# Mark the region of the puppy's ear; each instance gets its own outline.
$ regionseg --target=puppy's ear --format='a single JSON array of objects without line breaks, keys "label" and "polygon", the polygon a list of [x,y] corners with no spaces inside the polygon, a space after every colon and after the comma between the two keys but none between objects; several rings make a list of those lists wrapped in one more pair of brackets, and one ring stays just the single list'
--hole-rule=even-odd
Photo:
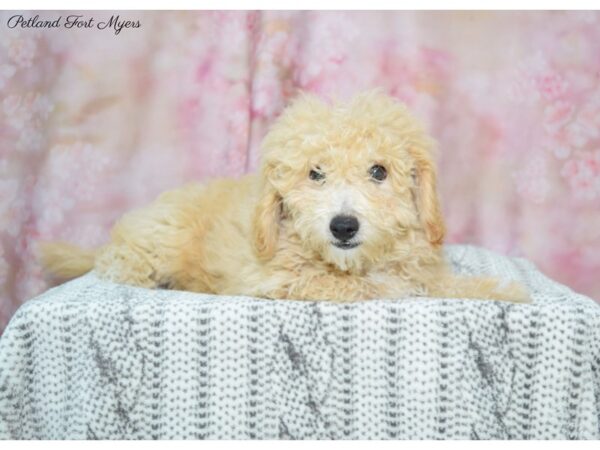
[{"label": "puppy's ear", "polygon": [[414,162],[415,198],[420,221],[425,231],[427,238],[432,245],[442,245],[445,233],[445,227],[438,198],[436,187],[436,172],[433,160],[434,142],[430,139],[417,119],[410,113],[405,105],[376,90],[358,96],[354,101],[354,109],[360,114],[369,118],[375,122],[379,128],[385,129],[393,142],[402,142],[406,147]]},{"label": "puppy's ear", "polygon": [[266,176],[266,170],[263,170],[261,185],[258,203],[255,209],[252,225],[252,230],[254,245],[257,255],[262,259],[268,259],[272,258],[275,252],[279,236],[279,224],[281,213],[281,197]]},{"label": "puppy's ear", "polygon": [[425,231],[428,240],[432,245],[442,245],[445,234],[445,226],[437,193],[436,182],[437,177],[435,168],[431,161],[425,158],[416,158],[416,167],[414,170],[414,177],[416,188],[416,202],[420,221]]}]

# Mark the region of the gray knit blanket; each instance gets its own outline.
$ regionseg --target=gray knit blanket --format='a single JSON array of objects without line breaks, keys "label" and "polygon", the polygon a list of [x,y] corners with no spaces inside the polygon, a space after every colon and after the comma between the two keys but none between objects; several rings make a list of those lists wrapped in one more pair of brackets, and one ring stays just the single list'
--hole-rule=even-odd
[{"label": "gray knit blanket", "polygon": [[44,293],[20,307],[0,341],[0,437],[16,439],[173,439],[178,438],[203,439],[520,439],[600,439],[600,307],[595,302],[545,277],[524,259],[504,257],[472,246],[448,246],[445,251],[456,272],[467,274],[489,274],[526,283],[533,293],[534,304],[518,305],[493,301],[436,299],[377,300],[340,304],[216,296],[164,290],[147,290],[101,281],[92,273]]}]

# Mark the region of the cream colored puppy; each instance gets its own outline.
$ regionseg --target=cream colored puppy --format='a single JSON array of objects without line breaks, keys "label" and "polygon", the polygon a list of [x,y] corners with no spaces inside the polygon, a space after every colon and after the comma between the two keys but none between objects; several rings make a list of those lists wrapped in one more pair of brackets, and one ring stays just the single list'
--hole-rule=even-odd
[{"label": "cream colored puppy", "polygon": [[303,95],[287,108],[264,139],[262,168],[259,174],[247,176],[239,180],[223,179],[204,185],[191,185],[163,194],[151,205],[125,215],[112,230],[110,243],[96,251],[86,251],[64,244],[46,244],[43,248],[43,261],[49,272],[64,279],[78,276],[92,269],[106,279],[148,288],[163,287],[200,292],[288,299],[349,301],[363,299],[421,296],[528,301],[528,294],[522,285],[487,277],[454,276],[444,259],[441,246],[444,236],[444,225],[436,191],[436,173],[432,155],[433,142],[403,105],[380,93],[371,92],[358,96],[348,103],[330,106],[316,98]]}]

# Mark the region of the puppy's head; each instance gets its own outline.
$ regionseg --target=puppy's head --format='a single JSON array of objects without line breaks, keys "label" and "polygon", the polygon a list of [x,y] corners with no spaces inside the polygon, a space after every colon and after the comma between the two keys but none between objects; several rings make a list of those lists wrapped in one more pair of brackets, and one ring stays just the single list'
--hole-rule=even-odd
[{"label": "puppy's head", "polygon": [[370,92],[358,96],[348,103],[330,106],[315,97],[303,95],[290,105],[272,127],[263,142],[262,186],[261,199],[255,211],[253,230],[256,250],[263,259],[272,257],[277,248],[282,219],[290,232],[299,236],[303,247],[342,270],[358,270],[382,258],[404,241],[419,239],[433,246],[441,245],[444,235],[444,226],[436,191],[436,173],[431,154],[433,143],[405,106],[378,92]]}]

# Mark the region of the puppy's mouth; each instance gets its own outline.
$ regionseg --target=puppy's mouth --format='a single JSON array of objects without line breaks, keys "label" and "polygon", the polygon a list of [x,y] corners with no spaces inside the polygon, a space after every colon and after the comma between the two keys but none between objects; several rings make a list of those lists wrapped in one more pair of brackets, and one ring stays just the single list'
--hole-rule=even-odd
[{"label": "puppy's mouth", "polygon": [[362,244],[360,243],[362,242],[342,241],[335,241],[331,243],[338,248],[346,250],[347,249],[352,249],[357,247]]}]

